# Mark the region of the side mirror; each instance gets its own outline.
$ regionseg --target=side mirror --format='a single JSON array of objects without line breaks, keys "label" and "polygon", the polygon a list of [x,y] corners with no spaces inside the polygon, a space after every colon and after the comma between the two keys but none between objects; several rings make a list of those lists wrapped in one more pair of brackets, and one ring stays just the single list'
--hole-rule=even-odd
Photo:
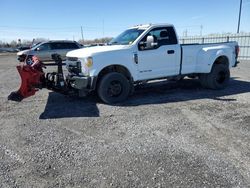
[{"label": "side mirror", "polygon": [[151,49],[158,45],[158,43],[156,42],[154,42],[154,37],[152,36],[147,36],[146,45],[146,49]]},{"label": "side mirror", "polygon": [[39,47],[34,50],[36,51],[40,51],[40,48]]}]

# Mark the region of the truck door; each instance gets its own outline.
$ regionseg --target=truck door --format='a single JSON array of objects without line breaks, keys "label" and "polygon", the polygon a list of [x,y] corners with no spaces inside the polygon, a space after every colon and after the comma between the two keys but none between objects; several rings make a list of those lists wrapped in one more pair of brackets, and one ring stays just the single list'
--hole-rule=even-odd
[{"label": "truck door", "polygon": [[[161,77],[177,75],[179,73],[180,59],[181,56],[180,51],[180,46],[177,41],[176,35],[173,27],[160,27],[151,30],[138,44],[138,75],[140,80],[148,79],[161,78]],[[151,38],[153,43],[149,46],[147,40]]]}]

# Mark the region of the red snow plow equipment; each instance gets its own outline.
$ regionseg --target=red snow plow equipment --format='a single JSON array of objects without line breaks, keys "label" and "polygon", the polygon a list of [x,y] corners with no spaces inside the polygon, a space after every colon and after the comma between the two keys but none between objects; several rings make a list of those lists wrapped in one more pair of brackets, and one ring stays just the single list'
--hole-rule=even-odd
[{"label": "red snow plow equipment", "polygon": [[45,74],[42,68],[46,68],[44,64],[35,56],[32,57],[32,62],[28,64],[26,63],[21,64],[16,67],[20,75],[21,79],[21,85],[18,91],[14,91],[8,96],[8,100],[19,101],[19,102],[23,100],[23,99],[31,96],[35,94],[39,89],[46,88],[60,93],[67,94],[69,89],[67,88],[64,78],[62,68],[63,64],[59,54],[53,54],[52,57],[55,62],[55,63],[46,64],[46,66],[57,66],[58,68],[57,72],[54,72]]}]

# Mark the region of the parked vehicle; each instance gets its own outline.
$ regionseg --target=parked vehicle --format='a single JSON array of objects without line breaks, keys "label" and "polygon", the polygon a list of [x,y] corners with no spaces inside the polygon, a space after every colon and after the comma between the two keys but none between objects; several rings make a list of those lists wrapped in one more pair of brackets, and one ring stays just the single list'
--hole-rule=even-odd
[{"label": "parked vehicle", "polygon": [[12,53],[17,52],[17,49],[9,47],[5,48],[7,47],[3,48],[0,47],[0,52],[3,53],[9,52]]},{"label": "parked vehicle", "polygon": [[64,41],[54,40],[56,41],[51,41],[39,43],[31,48],[31,49],[24,50],[17,53],[18,59],[21,63],[22,62],[26,59],[27,62],[30,62],[32,58],[32,56],[36,56],[42,61],[52,61],[51,55],[56,53],[62,55],[60,56],[64,59],[66,59],[66,53],[72,50],[78,49],[81,48],[81,45],[74,41]]},{"label": "parked vehicle", "polygon": [[96,89],[100,98],[107,103],[115,103],[126,99],[133,90],[134,84],[151,80],[170,78],[178,80],[186,76],[195,77],[199,77],[202,86],[212,89],[221,89],[225,88],[229,81],[230,77],[230,68],[237,66],[237,60],[239,49],[237,42],[232,42],[208,44],[196,44],[180,45],[173,25],[165,24],[152,24],[148,25],[141,25],[130,28],[111,41],[108,46],[101,46],[71,51],[67,53],[67,60],[66,62],[69,73],[68,79],[71,86],[76,89],[81,93],[88,93]]}]

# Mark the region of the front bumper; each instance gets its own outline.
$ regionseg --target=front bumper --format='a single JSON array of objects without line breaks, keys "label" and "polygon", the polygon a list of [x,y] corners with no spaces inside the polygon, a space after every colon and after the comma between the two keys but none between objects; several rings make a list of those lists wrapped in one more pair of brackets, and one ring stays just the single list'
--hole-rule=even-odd
[{"label": "front bumper", "polygon": [[96,84],[96,79],[97,81],[96,77],[88,77],[72,76],[68,76],[67,79],[71,87],[78,90],[84,90],[88,91],[95,90]]}]

